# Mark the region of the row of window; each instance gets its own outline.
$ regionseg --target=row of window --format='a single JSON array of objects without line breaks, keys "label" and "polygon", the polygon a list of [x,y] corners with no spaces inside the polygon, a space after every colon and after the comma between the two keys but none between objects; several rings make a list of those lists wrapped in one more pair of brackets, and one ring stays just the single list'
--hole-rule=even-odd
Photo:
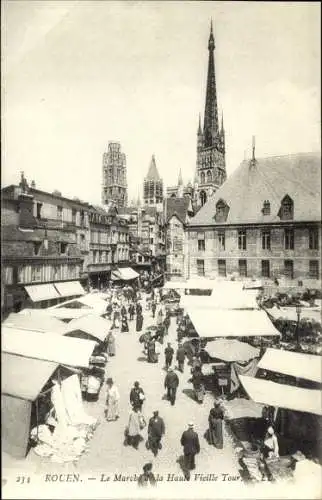
[{"label": "row of window", "polygon": [[[284,230],[284,249],[289,250],[294,250],[294,228],[288,228]],[[319,234],[317,229],[313,228],[309,230],[308,248],[313,250],[317,250],[319,246]],[[239,230],[237,235],[238,249],[241,250],[247,250],[247,230]],[[267,250],[271,250],[271,231],[264,229],[261,234],[262,245],[262,249]],[[198,233],[198,251],[205,251],[206,249],[205,238],[204,233]],[[218,244],[220,250],[225,250],[225,231],[218,231]]]},{"label": "row of window", "polygon": [[110,239],[113,243],[118,242],[128,242],[129,240],[129,235],[126,233],[122,232],[112,231],[111,233],[107,233],[102,231],[96,231],[92,230],[90,234],[91,242],[91,243],[106,244],[110,242]]},{"label": "row of window", "polygon": [[[313,279],[319,279],[319,260],[309,260],[309,277]],[[294,277],[294,264],[293,260],[284,260],[284,275],[292,280]],[[261,276],[267,278],[271,278],[270,261],[268,260],[261,260]],[[217,264],[218,276],[225,277],[227,276],[226,265],[226,260],[222,259],[218,259]],[[238,264],[238,272],[241,277],[247,277],[247,259],[239,259]],[[200,277],[205,275],[205,261],[202,259],[197,259],[197,273]]]},{"label": "row of window", "polygon": [[[95,250],[91,252],[92,262],[93,264],[102,263],[111,263],[113,262],[112,253],[110,250],[106,251],[103,251]],[[117,252],[118,261],[128,260],[129,258],[129,249],[127,248],[118,248],[118,254]]]},{"label": "row of window", "polygon": [[61,281],[59,280],[75,279],[79,278],[80,269],[80,265],[70,264],[50,265],[41,264],[43,265],[32,265],[13,267],[15,266],[6,266],[4,270],[4,282],[8,285],[20,283],[42,282]]}]

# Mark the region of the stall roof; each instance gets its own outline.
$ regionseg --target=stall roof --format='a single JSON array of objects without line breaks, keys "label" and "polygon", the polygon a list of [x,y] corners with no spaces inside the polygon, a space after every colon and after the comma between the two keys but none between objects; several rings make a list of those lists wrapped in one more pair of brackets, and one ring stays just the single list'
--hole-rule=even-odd
[{"label": "stall roof", "polygon": [[136,278],[140,275],[139,274],[131,268],[129,267],[125,267],[123,268],[116,268],[118,269],[112,271],[112,280],[121,280],[128,281]]},{"label": "stall roof", "polygon": [[[267,313],[275,319],[281,318],[286,319],[290,321],[297,322],[297,315],[295,307],[283,307],[279,308],[275,306],[273,308],[267,309]],[[311,320],[321,323],[321,311],[303,307],[301,310],[300,318],[303,319],[305,318]]]},{"label": "stall roof", "polygon": [[45,310],[49,316],[57,319],[66,320],[70,320],[81,317],[88,314],[90,311],[91,313],[90,309],[81,309],[63,308],[55,309],[49,308]]},{"label": "stall roof", "polygon": [[94,314],[89,314],[73,320],[65,327],[65,334],[67,334],[77,330],[83,331],[97,339],[102,342],[105,338],[110,328],[110,322]]},{"label": "stall roof", "polygon": [[221,309],[219,310],[228,309],[230,310],[237,309],[243,310],[248,309],[260,309],[256,300],[257,292],[256,290],[241,291],[237,294],[226,293],[223,289],[222,294],[212,292],[211,296],[205,296],[185,295],[181,296],[180,302],[180,306],[184,308],[189,312],[189,308],[202,309]]},{"label": "stall roof", "polygon": [[259,363],[257,367],[267,370],[317,382],[322,382],[322,356],[294,352],[270,348],[268,348]]},{"label": "stall roof", "polygon": [[11,313],[8,317],[1,325],[11,328],[16,328],[36,331],[41,332],[50,332],[58,334],[63,334],[66,326],[62,321],[53,317],[48,316],[48,314],[42,310],[32,309],[28,309],[24,314],[18,313]]},{"label": "stall roof", "polygon": [[244,311],[242,310],[215,310],[209,309],[206,314],[204,309],[188,309],[189,316],[199,336],[207,338],[222,337],[239,337],[262,336],[280,336],[280,334],[263,310]]},{"label": "stall roof", "polygon": [[40,285],[35,285],[25,286],[25,289],[33,302],[37,302],[41,301],[48,300],[55,298],[59,298],[60,296],[53,284],[38,284]]},{"label": "stall roof", "polygon": [[[97,294],[86,294],[84,296],[69,300],[66,301],[46,309],[48,311],[63,309],[69,309],[73,311],[82,311],[82,315],[94,312],[98,314],[103,314],[106,310],[107,302],[101,297],[95,295]],[[76,315],[74,316],[68,316],[73,318],[75,317],[80,317]]]},{"label": "stall roof", "polygon": [[321,391],[317,390],[300,388],[283,384],[279,384],[271,381],[255,378],[243,375],[239,375],[240,380],[249,396],[256,402],[296,411],[305,412],[322,415],[322,396]]},{"label": "stall roof", "polygon": [[245,362],[250,360],[259,356],[259,349],[252,346],[244,342],[239,341],[234,339],[229,339],[221,338],[207,343],[206,350],[211,357],[217,358],[227,362],[235,362],[233,361]]},{"label": "stall roof", "polygon": [[212,290],[211,299],[213,307],[220,309],[259,309],[258,302],[257,304],[256,298],[258,294],[258,290],[251,290],[243,288],[243,283],[239,282],[227,281],[218,282],[216,287]]},{"label": "stall roof", "polygon": [[93,352],[96,343],[93,341],[67,337],[49,333],[44,334],[39,332],[3,327],[1,335],[2,337],[2,351],[8,353],[57,363],[70,366],[85,367],[89,367],[89,359]]},{"label": "stall roof", "polygon": [[83,295],[86,293],[79,281],[68,281],[70,282],[65,282],[55,283],[54,285],[61,297],[74,296],[78,295],[79,296]]},{"label": "stall roof", "polygon": [[1,365],[2,383],[1,393],[31,401],[35,400],[50,377],[58,366],[57,363],[6,353],[2,353]]},{"label": "stall roof", "polygon": [[217,281],[204,278],[190,278],[189,280],[188,278],[186,285],[188,285],[184,288],[191,289],[209,289],[209,290],[213,289],[216,284],[216,282]]}]

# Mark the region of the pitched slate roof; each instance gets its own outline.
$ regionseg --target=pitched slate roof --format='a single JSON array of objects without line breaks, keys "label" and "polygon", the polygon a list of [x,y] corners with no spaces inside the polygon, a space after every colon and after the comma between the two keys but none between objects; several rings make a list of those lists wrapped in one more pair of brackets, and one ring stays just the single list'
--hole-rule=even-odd
[{"label": "pitched slate roof", "polygon": [[155,159],[154,155],[153,154],[151,161],[147,175],[145,179],[146,180],[152,180],[157,181],[161,180],[161,179],[156,166]]},{"label": "pitched slate roof", "polygon": [[166,207],[165,208],[166,224],[170,220],[172,216],[176,215],[180,221],[184,224],[186,223],[186,219],[187,217],[188,211],[191,201],[189,197],[184,197],[180,198],[170,197],[165,200]]},{"label": "pitched slate roof", "polygon": [[[280,221],[278,214],[282,199],[287,195],[294,201],[294,221],[316,221],[321,220],[320,200],[321,196],[321,158],[320,153],[301,153],[292,155],[278,156],[257,159],[255,165],[251,166],[249,161],[243,161],[237,169],[190,221],[190,226],[204,226],[217,224],[214,218],[216,211],[216,205],[219,200],[222,200],[230,207],[226,221],[218,223],[227,225],[232,224],[276,222]],[[270,215],[263,215],[262,211],[264,200],[270,201]]]}]

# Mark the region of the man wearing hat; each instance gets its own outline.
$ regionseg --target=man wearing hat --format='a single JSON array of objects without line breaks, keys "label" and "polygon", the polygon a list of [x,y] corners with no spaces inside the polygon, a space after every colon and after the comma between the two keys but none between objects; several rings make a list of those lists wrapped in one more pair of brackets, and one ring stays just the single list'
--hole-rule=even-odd
[{"label": "man wearing hat", "polygon": [[159,413],[156,409],[153,413],[153,417],[150,418],[148,426],[148,436],[147,447],[150,448],[154,455],[157,456],[159,450],[162,447],[161,442],[162,437],[165,432],[165,426],[164,421],[159,415]]},{"label": "man wearing hat", "polygon": [[150,462],[143,466],[143,474],[140,475],[138,479],[138,485],[141,486],[145,487],[151,485],[151,486],[155,486],[156,484],[156,480],[154,475],[152,472],[152,463]]},{"label": "man wearing hat", "polygon": [[167,369],[171,366],[173,358],[174,353],[174,349],[172,348],[171,343],[168,343],[166,348],[165,349],[164,354],[165,352],[165,364]]},{"label": "man wearing hat", "polygon": [[179,380],[178,375],[174,372],[172,368],[169,368],[165,378],[164,385],[164,386],[167,390],[167,397],[170,401],[172,406],[173,405],[175,404],[176,396],[176,392],[179,384]]},{"label": "man wearing hat", "polygon": [[178,362],[178,367],[179,371],[183,373],[184,369],[185,353],[185,348],[181,345],[183,344],[179,344],[178,347],[176,355],[176,358]]},{"label": "man wearing hat", "polygon": [[131,390],[130,393],[130,402],[133,407],[136,406],[140,411],[142,410],[142,406],[145,399],[145,395],[143,390],[138,381],[135,381],[134,386]]},{"label": "man wearing hat", "polygon": [[194,430],[194,423],[190,422],[187,430],[183,432],[181,439],[181,445],[183,446],[184,456],[184,460],[185,474],[187,479],[190,479],[190,472],[188,471],[195,469],[195,455],[200,452],[200,446],[198,434]]}]

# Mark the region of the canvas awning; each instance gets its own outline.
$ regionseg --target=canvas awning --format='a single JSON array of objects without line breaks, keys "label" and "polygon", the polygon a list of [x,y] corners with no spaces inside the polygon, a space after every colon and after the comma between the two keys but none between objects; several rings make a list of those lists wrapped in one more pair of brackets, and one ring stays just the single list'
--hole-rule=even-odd
[{"label": "canvas awning", "polygon": [[54,285],[61,297],[78,296],[84,295],[86,293],[79,281],[67,281],[69,282],[65,282],[55,283]]},{"label": "canvas awning", "polygon": [[92,314],[88,314],[77,319],[71,320],[65,328],[65,336],[74,331],[82,331],[93,337],[101,342],[103,342],[110,328],[110,322],[96,315]]},{"label": "canvas awning", "polygon": [[256,402],[272,406],[303,412],[314,413],[312,414],[322,415],[322,399],[321,390],[305,389],[277,383],[271,381],[240,375],[239,378],[250,398]]},{"label": "canvas awning", "polygon": [[66,326],[63,322],[58,319],[51,317],[43,310],[32,309],[28,309],[24,314],[20,313],[11,313],[8,317],[1,325],[11,328],[16,328],[36,331],[41,332],[48,332],[60,334],[63,334]]},{"label": "canvas awning", "polygon": [[280,336],[280,334],[263,310],[244,311],[244,310],[215,310],[210,309],[206,311],[202,309],[189,309],[188,312],[190,318],[199,337],[209,338],[220,337],[239,337],[262,336]]},{"label": "canvas awning", "polygon": [[258,290],[247,290],[243,289],[243,284],[240,282],[224,281],[219,283],[218,283],[216,287],[214,288],[210,297],[214,308],[223,309],[259,309],[258,302],[257,304],[256,298],[258,294]]},{"label": "canvas awning", "polygon": [[267,370],[309,380],[320,383],[322,382],[322,357],[317,355],[313,355],[276,349],[268,348],[259,363],[257,367]]},{"label": "canvas awning", "polygon": [[239,341],[234,339],[228,339],[222,338],[207,343],[206,350],[209,354],[212,357],[220,359],[226,362],[235,362],[233,361],[245,362],[250,360],[259,356],[259,349],[252,346],[244,342]]},{"label": "canvas awning", "polygon": [[57,363],[12,354],[4,352],[2,353],[1,364],[2,386],[1,393],[31,401],[35,400],[50,377],[58,366]]},{"label": "canvas awning", "polygon": [[249,290],[247,291],[241,291],[238,296],[224,293],[221,295],[213,294],[209,296],[183,295],[180,300],[180,306],[186,309],[189,314],[190,308],[199,309],[221,309],[219,310],[227,309],[236,310],[234,309],[247,310],[255,309],[260,310],[256,300],[257,292],[253,290]]},{"label": "canvas awning", "polygon": [[40,285],[35,285],[25,286],[25,289],[33,302],[38,302],[46,300],[48,300],[61,297],[60,296],[60,295],[56,289],[53,284],[38,284]]},{"label": "canvas awning", "polygon": [[112,280],[119,280],[128,281],[136,278],[140,275],[139,274],[131,268],[127,267],[123,267],[125,268],[116,268],[118,269],[112,271],[111,276]]},{"label": "canvas awning", "polygon": [[[297,315],[295,307],[283,307],[279,308],[275,306],[273,308],[267,309],[267,313],[275,319],[286,319],[293,322],[297,322]],[[315,321],[321,323],[321,311],[303,307],[301,311],[300,319],[307,319]]]},{"label": "canvas awning", "polygon": [[90,309],[74,309],[65,307],[63,308],[48,308],[45,310],[48,315],[48,316],[56,318],[64,321],[65,320],[70,320],[81,317],[88,314],[90,311]]},{"label": "canvas awning", "polygon": [[204,278],[191,278],[187,280],[186,287],[184,287],[188,289],[211,290],[213,289],[216,283],[215,280],[211,280]]},{"label": "canvas awning", "polygon": [[49,333],[44,334],[39,332],[2,327],[2,351],[8,353],[31,358],[53,362],[69,366],[84,367],[88,367],[90,356],[92,355],[96,342],[93,341],[67,337]]}]

